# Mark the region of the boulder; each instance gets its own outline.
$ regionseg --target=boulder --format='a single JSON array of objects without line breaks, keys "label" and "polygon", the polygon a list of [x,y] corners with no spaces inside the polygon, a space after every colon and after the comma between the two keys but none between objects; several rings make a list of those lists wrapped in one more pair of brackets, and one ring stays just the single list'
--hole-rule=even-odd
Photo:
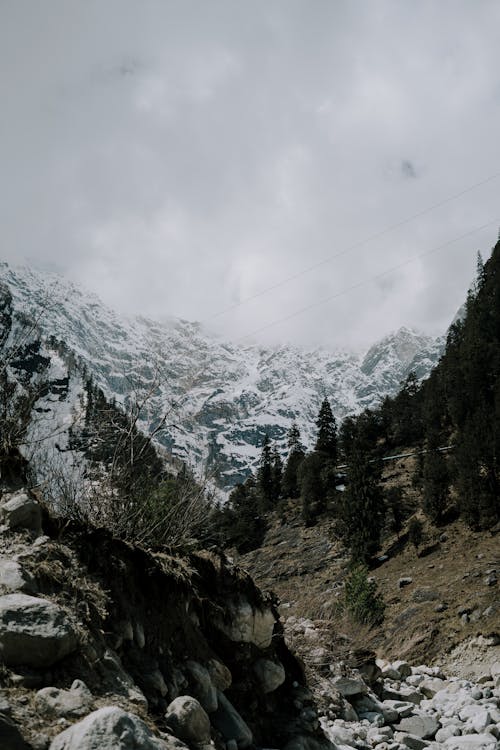
[{"label": "boulder", "polygon": [[396,660],[392,665],[395,670],[400,674],[402,679],[406,679],[408,677],[412,674],[411,666],[405,661],[401,660]]},{"label": "boulder", "polygon": [[38,536],[42,533],[41,524],[41,510],[39,504],[23,491],[10,495],[10,498],[0,506],[0,519],[9,529],[24,528],[30,530]]},{"label": "boulder", "polygon": [[438,743],[443,743],[452,736],[461,736],[461,729],[455,724],[451,724],[442,727],[436,732],[435,739]]},{"label": "boulder", "polygon": [[253,643],[259,648],[264,649],[270,646],[276,619],[274,614],[270,608],[261,609],[253,607],[245,598],[228,604],[227,609],[229,620],[221,619],[217,621],[217,627],[231,640],[235,642]]},{"label": "boulder", "polygon": [[55,737],[50,745],[50,750],[122,750],[136,748],[143,750],[171,750],[180,744],[155,737],[146,724],[138,717],[115,706],[107,706],[91,713],[81,721],[73,725]]},{"label": "boulder", "polygon": [[398,586],[400,589],[409,585],[413,582],[412,578],[408,576],[404,577],[399,578],[398,582]]},{"label": "boulder", "polygon": [[91,708],[93,699],[91,694],[84,682],[80,680],[75,680],[71,686],[70,690],[64,690],[53,687],[47,687],[38,691],[35,697],[35,704],[38,712],[49,716],[66,717],[80,717],[88,714]]},{"label": "boulder", "polygon": [[411,750],[423,750],[431,744],[423,739],[415,735],[409,734],[402,732],[396,732],[394,736],[395,741]]},{"label": "boulder", "polygon": [[487,733],[482,734],[472,734],[461,736],[453,736],[448,738],[444,743],[445,750],[492,750],[497,748],[497,741],[493,734]]},{"label": "boulder", "polygon": [[193,694],[207,713],[211,713],[216,710],[218,705],[217,696],[217,691],[213,684],[209,673],[207,669],[196,661],[191,660],[186,663],[186,670],[189,676],[192,687]]},{"label": "boulder", "polygon": [[426,698],[431,698],[446,687],[447,683],[441,679],[435,677],[426,679],[420,683],[419,688]]},{"label": "boulder", "polygon": [[246,748],[250,746],[253,742],[253,737],[252,732],[233,706],[223,693],[218,692],[218,710],[211,715],[211,720],[213,725],[222,735],[226,742],[231,739],[236,740],[239,749]]},{"label": "boulder", "polygon": [[254,671],[259,681],[262,690],[265,694],[273,692],[284,683],[286,676],[285,669],[281,663],[272,661],[268,659],[259,659],[253,666]]},{"label": "boulder", "polygon": [[232,683],[232,676],[230,670],[221,662],[216,659],[212,658],[207,663],[207,667],[212,683],[217,690],[224,691],[230,687]]},{"label": "boulder", "polygon": [[26,573],[18,562],[9,558],[0,557],[0,593],[13,593],[19,591],[25,591],[34,592],[34,584],[32,578]]},{"label": "boulder", "polygon": [[368,692],[368,687],[364,681],[360,678],[343,676],[339,676],[331,679],[332,687],[335,689],[345,697],[366,693]]},{"label": "boulder", "polygon": [[209,744],[211,739],[210,732],[210,720],[207,714],[199,702],[191,696],[180,696],[169,704],[165,716],[165,720],[177,737],[186,742],[196,744]]},{"label": "boulder", "polygon": [[432,739],[439,728],[439,721],[433,716],[421,714],[403,718],[400,723],[396,726],[396,729],[406,734],[413,735],[422,739]]},{"label": "boulder", "polygon": [[130,702],[147,709],[148,703],[146,698],[141,690],[134,682],[131,676],[124,670],[119,657],[114,651],[107,648],[98,666],[101,677],[109,686],[110,691],[126,697]]},{"label": "boulder", "polygon": [[15,593],[0,596],[0,656],[8,666],[25,665],[33,667],[45,667],[50,666],[75,650],[77,646],[77,639],[74,629],[63,609],[50,601],[24,594]]}]

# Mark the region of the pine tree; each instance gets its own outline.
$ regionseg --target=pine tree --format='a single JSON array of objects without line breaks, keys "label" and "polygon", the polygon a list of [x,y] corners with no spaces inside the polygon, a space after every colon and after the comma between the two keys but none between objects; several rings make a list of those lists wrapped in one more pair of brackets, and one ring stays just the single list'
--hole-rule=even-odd
[{"label": "pine tree", "polygon": [[313,525],[318,514],[323,510],[325,502],[325,486],[322,476],[322,472],[324,465],[324,459],[318,452],[314,451],[306,456],[301,463],[298,476],[302,501],[302,517],[307,526]]},{"label": "pine tree", "polygon": [[322,403],[316,423],[318,429],[318,433],[315,448],[316,451],[322,454],[328,459],[336,462],[338,453],[337,432],[337,427],[335,418],[332,412],[330,404],[326,397]]},{"label": "pine tree", "polygon": [[371,557],[379,548],[385,513],[385,507],[383,495],[379,485],[380,470],[376,462],[371,462],[367,455],[355,451],[351,457],[348,470],[348,483],[339,503],[339,527],[354,562],[368,563]]},{"label": "pine tree", "polygon": [[267,510],[272,507],[273,501],[273,482],[272,453],[269,436],[266,432],[264,439],[257,476],[257,488],[259,493],[262,509]]},{"label": "pine tree", "polygon": [[305,451],[301,441],[300,431],[295,421],[291,427],[288,434],[288,441],[289,453],[282,479],[282,493],[283,497],[296,498],[299,496],[300,492],[298,481],[298,471],[301,463],[305,455]]},{"label": "pine tree", "polygon": [[448,496],[449,492],[449,475],[446,460],[442,452],[439,451],[440,444],[439,433],[435,430],[428,433],[427,442],[427,451],[424,456],[423,475],[423,487],[424,509],[430,519],[434,524],[438,525],[442,522]]},{"label": "pine tree", "polygon": [[272,498],[275,503],[280,499],[282,490],[283,463],[281,457],[277,448],[274,448],[272,452]]}]

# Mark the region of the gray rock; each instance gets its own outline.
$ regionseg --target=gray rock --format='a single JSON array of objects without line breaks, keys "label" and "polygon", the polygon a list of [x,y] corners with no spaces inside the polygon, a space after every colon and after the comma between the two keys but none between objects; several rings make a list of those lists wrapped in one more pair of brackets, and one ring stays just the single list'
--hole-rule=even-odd
[{"label": "gray rock", "polygon": [[396,660],[398,661],[393,662],[392,666],[398,671],[402,678],[402,679],[406,679],[407,677],[411,676],[412,672],[411,667],[406,661],[400,660]]},{"label": "gray rock", "polygon": [[415,735],[413,735],[403,732],[396,732],[394,736],[394,740],[403,745],[411,750],[423,750],[428,747],[430,743]]},{"label": "gray rock", "polygon": [[102,659],[99,663],[98,668],[103,680],[107,682],[111,691],[127,698],[130,702],[147,709],[148,705],[147,700],[141,690],[134,682],[129,674],[124,670],[120,659],[116,653],[110,649],[106,649]]},{"label": "gray rock", "polygon": [[30,750],[28,743],[23,738],[19,729],[11,719],[3,714],[0,713],[0,747],[3,750]]},{"label": "gray rock", "polygon": [[340,676],[331,679],[331,683],[333,688],[340,692],[343,697],[366,693],[368,691],[368,687],[362,679],[354,677]]},{"label": "gray rock", "polygon": [[453,724],[449,724],[448,726],[441,727],[436,733],[435,740],[440,743],[444,743],[448,738],[461,735],[461,730],[458,726]]},{"label": "gray rock", "polygon": [[192,695],[196,698],[207,713],[211,713],[216,710],[218,705],[217,696],[217,691],[213,684],[209,673],[207,669],[196,661],[191,660],[186,663],[186,670],[188,674],[192,688]]},{"label": "gray rock", "polygon": [[39,504],[37,503],[23,491],[13,495],[5,502],[0,506],[0,519],[9,529],[24,528],[34,532],[37,536],[42,533],[41,524],[41,510]]},{"label": "gray rock", "polygon": [[207,667],[212,683],[216,689],[223,692],[231,686],[232,682],[232,676],[230,670],[221,662],[213,658],[207,662]]},{"label": "gray rock", "polygon": [[420,704],[423,698],[423,694],[417,690],[410,687],[401,686],[399,690],[389,688],[384,685],[382,692],[382,696],[383,700],[393,700],[401,702],[410,702],[416,705]]},{"label": "gray rock", "polygon": [[165,715],[165,719],[167,723],[172,729],[175,735],[185,742],[204,745],[210,743],[210,720],[207,714],[199,702],[191,696],[180,696],[169,704]]},{"label": "gray rock", "polygon": [[391,710],[396,714],[396,718],[393,720],[386,718],[387,723],[392,723],[392,721],[397,721],[410,715],[414,712],[415,704],[411,702],[390,700],[384,700],[382,704],[384,708],[384,716],[387,717],[386,711]]},{"label": "gray rock", "polygon": [[30,592],[34,592],[34,583],[31,577],[26,573],[18,562],[8,558],[0,557],[0,593],[11,593],[19,591]]},{"label": "gray rock", "polygon": [[259,659],[253,666],[254,671],[259,681],[262,690],[265,694],[273,692],[284,683],[286,676],[285,669],[281,663],[272,661],[268,659]]},{"label": "gray rock", "polygon": [[437,693],[447,686],[447,683],[439,678],[434,677],[426,679],[420,683],[419,687],[420,691],[424,694],[426,698],[431,698]]},{"label": "gray rock", "polygon": [[154,736],[146,724],[135,715],[114,706],[107,706],[91,713],[81,721],[73,725],[55,737],[50,746],[50,750],[132,750],[136,748],[143,750],[172,750],[172,746],[179,746],[179,743],[172,743]]},{"label": "gray rock", "polygon": [[492,723],[492,720],[490,714],[486,709],[482,709],[470,718],[467,724],[474,732],[479,734],[485,731],[488,726]]},{"label": "gray rock", "polygon": [[401,577],[398,581],[398,588],[402,588],[409,585],[413,582],[412,578],[408,576],[404,577]]},{"label": "gray rock", "polygon": [[495,737],[489,733],[485,733],[483,734],[472,734],[459,737],[449,737],[444,743],[445,748],[448,750],[479,750],[479,748],[486,750],[492,750],[497,747],[497,742]]},{"label": "gray rock", "polygon": [[17,593],[0,596],[0,656],[8,666],[25,665],[35,667],[45,667],[50,666],[75,650],[77,646],[77,639],[74,629],[63,609],[51,601]]},{"label": "gray rock", "polygon": [[421,714],[403,718],[399,724],[395,728],[400,731],[424,739],[432,739],[439,728],[438,720],[433,716]]},{"label": "gray rock", "polygon": [[236,740],[239,748],[248,748],[253,742],[253,736],[251,731],[242,718],[223,693],[218,692],[218,710],[211,715],[211,720],[213,725],[222,735],[226,742],[232,739]]},{"label": "gray rock", "polygon": [[252,643],[262,649],[268,648],[271,643],[276,618],[270,608],[259,609],[252,606],[245,598],[241,598],[237,601],[229,602],[225,610],[230,616],[229,620],[221,619],[216,622],[217,627],[226,634],[229,639],[236,642]]},{"label": "gray rock", "polygon": [[80,717],[89,713],[91,709],[93,699],[91,694],[84,682],[76,679],[71,686],[70,690],[64,690],[53,687],[47,687],[39,690],[35,697],[35,704],[38,712],[49,716],[68,717]]}]

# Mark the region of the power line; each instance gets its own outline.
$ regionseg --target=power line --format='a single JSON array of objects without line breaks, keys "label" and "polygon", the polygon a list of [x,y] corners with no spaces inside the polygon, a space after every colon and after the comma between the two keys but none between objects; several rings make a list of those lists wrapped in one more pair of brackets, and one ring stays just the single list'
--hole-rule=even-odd
[{"label": "power line", "polygon": [[497,223],[498,219],[494,219],[463,234],[437,246],[409,258],[404,261],[362,281],[352,285],[344,290],[312,303],[284,317],[275,320],[236,339],[238,341],[248,338],[257,334],[274,326],[299,316],[310,310],[322,305],[370,283],[391,273],[421,258],[436,252],[456,242]]},{"label": "power line", "polygon": [[324,259],[282,279],[274,284],[267,287],[212,315],[207,317],[203,322],[207,323],[212,320],[225,314],[288,283],[329,263],[338,258],[375,240],[380,238],[422,216],[457,199],[470,192],[500,177],[500,171],[466,188],[391,225],[386,228],[348,246],[337,253]]}]

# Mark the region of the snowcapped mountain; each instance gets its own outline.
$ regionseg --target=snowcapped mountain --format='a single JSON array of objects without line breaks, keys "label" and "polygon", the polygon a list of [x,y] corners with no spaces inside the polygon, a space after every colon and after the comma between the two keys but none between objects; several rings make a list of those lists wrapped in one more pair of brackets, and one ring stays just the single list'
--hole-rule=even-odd
[{"label": "snowcapped mountain", "polygon": [[266,348],[255,345],[244,346],[221,340],[197,324],[175,318],[163,323],[140,317],[126,318],[109,309],[94,295],[57,276],[0,264],[0,282],[12,297],[13,338],[22,321],[34,320],[43,344],[43,356],[49,359],[57,381],[66,383],[65,395],[60,392],[43,405],[42,412],[65,412],[60,432],[71,414],[81,410],[85,380],[89,378],[119,405],[128,410],[145,401],[138,420],[143,431],[155,434],[155,440],[172,455],[197,466],[207,465],[221,475],[221,484],[228,487],[256,467],[265,431],[285,453],[287,430],[296,419],[306,446],[314,443],[315,421],[323,397],[328,396],[337,419],[376,405],[382,396],[393,394],[412,369],[421,379],[427,375],[440,357],[445,339],[435,339],[404,328],[382,339],[365,354],[285,346]]}]

